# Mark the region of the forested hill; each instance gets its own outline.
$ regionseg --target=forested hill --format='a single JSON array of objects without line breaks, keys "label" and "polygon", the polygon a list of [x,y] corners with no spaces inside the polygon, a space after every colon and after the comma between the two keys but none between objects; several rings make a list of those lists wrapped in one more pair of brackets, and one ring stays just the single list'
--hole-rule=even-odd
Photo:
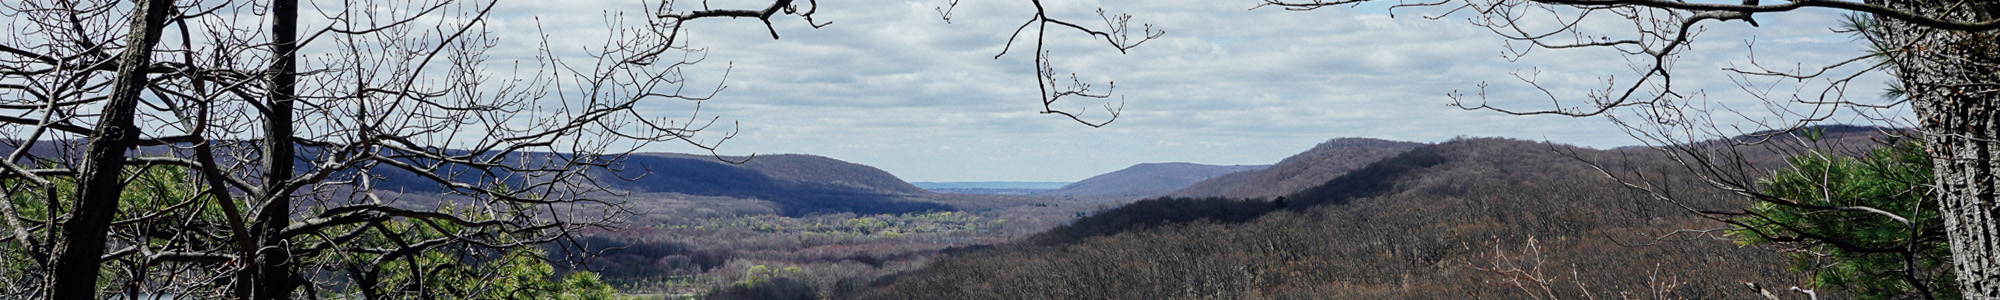
[{"label": "forested hill", "polygon": [[[931,193],[907,183],[888,173],[875,168],[824,157],[807,155],[761,155],[739,164],[731,164],[713,156],[666,153],[635,153],[609,163],[608,169],[589,172],[596,182],[610,189],[641,193],[669,193],[769,201],[778,214],[800,216],[821,213],[851,212],[860,214],[921,212],[954,210],[950,205],[928,201],[911,201]],[[407,172],[379,167],[376,171],[380,178],[378,188],[409,193],[433,193],[443,191],[439,184]],[[457,180],[468,182],[495,179],[522,180],[503,173],[475,172],[457,172]],[[732,161],[744,161],[745,157],[722,157]],[[652,199],[633,199],[646,202]]]},{"label": "forested hill", "polygon": [[[966,196],[941,196],[919,188],[877,168],[819,156],[799,154],[760,155],[754,158],[668,153],[635,153],[616,160],[601,161],[609,170],[590,170],[591,182],[615,190],[643,193],[666,193],[744,199],[770,208],[780,214],[798,216],[820,213],[894,214],[915,212],[956,210],[962,207],[989,207],[976,200],[963,200]],[[414,207],[427,206],[446,192],[446,187],[431,178],[381,163],[370,170],[372,188],[407,195]],[[456,182],[478,184],[501,182],[514,186],[545,179],[515,173],[508,167],[478,170],[458,164],[440,164],[435,160],[406,156],[396,153],[380,153],[410,165],[427,167],[437,165],[436,175]],[[24,160],[28,164],[74,164],[75,154],[86,142],[82,140],[49,140],[37,142]],[[513,153],[497,159],[496,165],[517,167],[573,154]],[[193,156],[187,145],[143,146],[136,151],[145,155]],[[229,153],[253,153],[257,145],[246,142],[219,143],[217,151]],[[302,145],[297,152],[303,158],[330,154],[322,149]],[[317,166],[302,158],[295,171],[303,173]],[[336,179],[353,177],[357,172],[349,171],[332,175]],[[0,140],[0,151],[11,151],[16,146]],[[498,153],[472,156],[474,160],[492,159]],[[442,150],[451,155],[468,155],[470,151]],[[641,202],[659,199],[637,198]],[[744,162],[731,164],[723,160]]]},{"label": "forested hill", "polygon": [[797,216],[821,213],[851,212],[864,214],[879,213],[897,213],[954,210],[950,206],[938,203],[910,200],[912,195],[924,195],[929,193],[876,168],[818,156],[804,155],[772,155],[755,157],[739,165],[728,164],[709,156],[647,153],[627,156],[615,172],[606,172],[601,176],[614,179],[601,181],[612,187],[636,192],[665,193],[759,199],[774,202],[782,215]]},{"label": "forested hill", "polygon": [[1187,163],[1144,163],[1116,171],[1099,175],[1067,185],[1061,188],[1036,194],[1047,197],[1067,197],[1090,198],[1105,200],[1134,199],[1155,196],[1178,190],[1196,182],[1239,171],[1260,169],[1267,166],[1221,165],[1210,165]]},{"label": "forested hill", "polygon": [[1326,182],[1345,173],[1423,145],[1419,143],[1363,138],[1337,138],[1320,144],[1311,149],[1284,159],[1268,168],[1241,171],[1198,182],[1170,194],[1176,197],[1219,197],[1248,199],[1253,198],[1272,198],[1298,192]]},{"label": "forested hill", "polygon": [[[1532,277],[1550,282],[1547,292],[1562,298],[1616,295],[1695,299],[1748,298],[1743,281],[1778,287],[1801,285],[1799,274],[1788,270],[1781,255],[1698,234],[1662,236],[1676,229],[1715,228],[1672,205],[1616,184],[1582,161],[1601,162],[1614,173],[1643,169],[1698,207],[1740,207],[1745,201],[1701,186],[1686,175],[1659,171],[1685,170],[1651,149],[1596,150],[1507,139],[1464,139],[1416,148],[1350,172],[1282,201],[1168,198],[1141,201],[1084,218],[1025,241],[950,254],[919,270],[876,282],[873,289],[852,295],[862,299],[1489,299],[1529,298],[1522,292],[1544,293],[1540,286],[1511,287],[1506,280]],[[1534,272],[1506,273],[1517,268]]]},{"label": "forested hill", "polygon": [[[882,193],[907,194],[925,194],[929,192],[905,181],[887,172],[874,167],[816,155],[798,154],[777,154],[773,155],[758,155],[754,157],[726,157],[722,159],[744,162],[739,166],[778,180],[839,186]],[[639,155],[669,157],[716,161],[714,157],[697,155],[658,153],[647,153]]]}]

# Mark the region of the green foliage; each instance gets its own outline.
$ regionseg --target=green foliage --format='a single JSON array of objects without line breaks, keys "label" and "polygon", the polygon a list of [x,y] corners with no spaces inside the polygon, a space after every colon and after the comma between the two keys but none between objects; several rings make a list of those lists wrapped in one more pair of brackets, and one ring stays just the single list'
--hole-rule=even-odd
[{"label": "green foliage", "polygon": [[878,219],[870,217],[864,217],[860,218],[850,219],[846,222],[856,231],[865,234],[870,234],[889,226],[888,222]]},{"label": "green foliage", "polygon": [[[189,169],[180,166],[139,164],[126,166],[122,175],[126,187],[120,195],[116,219],[121,221],[110,228],[108,240],[124,245],[160,249],[215,247],[227,244],[227,222],[222,215],[219,202],[208,196]],[[31,236],[38,236],[48,231],[50,219],[69,214],[76,197],[76,178],[67,176],[48,176],[46,186],[18,177],[0,180],[0,187],[6,191],[6,203]],[[44,272],[36,261],[48,258],[33,258],[35,250],[25,248],[24,243],[10,235],[0,243],[0,276],[19,278],[32,277],[27,275]],[[129,256],[106,260],[99,268],[99,288],[118,282],[127,282],[129,277],[144,276],[151,270],[174,268],[160,266],[174,264],[149,261]],[[11,233],[14,229],[7,223],[0,223],[0,230]],[[32,244],[46,248],[52,241],[41,241]],[[184,234],[184,232],[202,232],[211,234]]]},{"label": "green foliage", "polygon": [[[1843,288],[1865,299],[1882,299],[1903,297],[1926,290],[1934,297],[1941,299],[1959,299],[1950,267],[1950,256],[1936,202],[1928,196],[1932,173],[1930,161],[1917,142],[1901,142],[1873,150],[1864,158],[1839,157],[1816,152],[1790,159],[1790,167],[1776,171],[1760,182],[1766,194],[1784,201],[1795,201],[1800,205],[1786,205],[1771,201],[1756,201],[1746,210],[1753,215],[1737,218],[1741,224],[1734,233],[1742,244],[1781,244],[1798,248],[1788,254],[1796,268],[1811,271],[1814,284]],[[1870,207],[1906,218],[1910,223],[1906,224],[1881,214],[1861,211],[1825,209],[1834,207]],[[1906,273],[1906,266],[1916,269]]]},{"label": "green foliage", "polygon": [[[192,176],[186,168],[166,165],[127,166],[125,177],[127,187],[120,196],[120,219],[134,218],[149,214],[182,210],[190,205],[203,205],[204,217],[217,217],[213,202],[199,194],[204,189],[191,180]],[[54,195],[46,195],[40,187],[26,180],[8,179],[0,183],[8,188],[7,198],[21,217],[33,219],[47,219],[51,214],[48,210],[51,199],[68,201],[75,196],[75,178],[50,176],[48,191]],[[58,211],[53,215],[61,215],[67,211]]]},{"label": "green foliage", "polygon": [[[545,299],[576,300],[600,300],[623,299],[612,286],[603,282],[598,274],[582,271],[570,272],[557,280],[553,267],[543,259],[544,253],[537,248],[524,248],[508,249],[502,257],[482,262],[472,261],[470,257],[463,257],[452,251],[428,251],[412,260],[384,264],[382,272],[388,274],[381,285],[402,290],[383,294],[391,298],[424,296],[431,298],[534,300]],[[410,265],[419,268],[423,272],[408,272]],[[413,288],[420,282],[424,285],[422,289]]]},{"label": "green foliage", "polygon": [[[526,245],[496,248],[461,242],[449,242],[406,255],[364,252],[342,253],[338,260],[351,266],[339,269],[352,281],[344,292],[372,298],[415,299],[502,299],[515,300],[548,299],[619,299],[616,291],[592,272],[571,272],[560,278],[545,258],[547,254],[539,248]],[[350,247],[378,247],[388,249],[422,242],[441,241],[452,235],[463,236],[477,234],[492,235],[483,239],[502,244],[519,240],[518,233],[485,233],[475,232],[458,223],[400,218],[393,218],[378,224],[351,225],[358,228],[342,228],[340,232],[361,232],[360,237],[344,244]],[[462,215],[489,219],[495,216],[475,213],[472,208],[460,208],[450,202],[441,202],[436,211],[455,211]],[[306,237],[303,242],[320,242],[317,237]]]},{"label": "green foliage", "polygon": [[745,278],[740,284],[753,287],[761,283],[767,282],[772,276],[771,271],[766,265],[757,265],[750,268],[746,271]]},{"label": "green foliage", "polygon": [[[369,266],[373,269],[345,269],[349,276],[366,275],[365,283],[348,276],[344,293],[361,293],[363,288],[383,298],[512,299],[612,299],[616,292],[590,272],[571,272],[558,283],[553,267],[545,261],[543,252],[533,247],[498,249],[458,245],[434,247],[409,255],[384,259],[379,266],[372,262],[385,257],[383,252],[346,253],[340,260]],[[161,165],[127,167],[125,178],[128,187],[120,194],[119,220],[144,220],[113,227],[113,240],[128,243],[148,243],[158,245],[229,245],[222,234],[228,231],[220,202],[209,196],[187,168]],[[342,244],[351,247],[373,247],[386,249],[416,241],[438,239],[450,234],[469,234],[464,227],[452,222],[419,222],[398,217],[375,225],[353,225],[341,227],[340,232],[364,231],[358,239]],[[65,200],[74,197],[75,181],[69,177],[51,177],[48,190],[19,178],[0,181],[10,191],[5,198],[20,217],[41,220],[66,212],[59,210],[51,212],[47,192],[53,192],[53,199]],[[0,264],[0,276],[24,278],[21,274],[38,272],[19,241],[0,242],[0,257],[11,263]],[[133,275],[129,269],[149,261],[126,262],[121,260],[105,263],[100,285],[118,282]],[[482,216],[444,202],[437,208],[441,211],[460,211],[471,216]],[[297,240],[302,243],[319,243],[324,236],[314,235]],[[181,231],[202,232],[211,234],[173,234]]]},{"label": "green foliage", "polygon": [[811,287],[792,278],[802,275],[803,269],[796,266],[790,266],[775,271],[765,265],[757,265],[749,268],[746,272],[744,279],[726,287],[722,287],[709,291],[707,299],[819,299],[819,295]]},{"label": "green foliage", "polygon": [[[1883,39],[1883,31],[1882,24],[1873,14],[1855,13],[1843,14],[1842,27],[1837,31],[1850,33],[1857,40],[1867,42],[1869,47],[1866,51],[1871,59],[1875,59],[1877,68],[1889,68],[1895,61],[1888,59],[1890,54],[1900,52],[1903,47],[1899,44],[1890,43]],[[1883,83],[1886,87],[1880,95],[1882,99],[1891,101],[1904,98],[1909,93],[1900,80],[1890,80]]]},{"label": "green foliage", "polygon": [[602,282],[597,274],[589,272],[572,272],[564,277],[561,284],[555,291],[553,299],[566,300],[602,300],[623,299],[628,298],[619,296],[610,286]]},{"label": "green foliage", "polygon": [[[543,260],[541,251],[534,249],[516,249],[501,259],[489,263],[498,271],[488,280],[495,288],[485,293],[482,298],[497,299],[527,299],[544,298],[545,294],[563,290],[548,286],[549,278],[553,278],[553,268]],[[572,285],[564,285],[560,288],[570,288]],[[580,274],[572,273],[571,278]]]}]

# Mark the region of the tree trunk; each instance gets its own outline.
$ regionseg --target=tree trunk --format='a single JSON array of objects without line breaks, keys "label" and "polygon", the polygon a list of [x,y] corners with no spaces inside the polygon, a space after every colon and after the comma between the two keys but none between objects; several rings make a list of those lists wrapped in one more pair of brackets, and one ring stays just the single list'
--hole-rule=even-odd
[{"label": "tree trunk", "polygon": [[87,146],[77,180],[77,204],[70,210],[72,217],[62,225],[62,241],[58,242],[48,296],[52,299],[95,299],[101,257],[105,251],[109,226],[117,211],[123,188],[122,171],[125,165],[125,152],[135,144],[140,132],[134,122],[134,115],[139,102],[141,89],[147,84],[145,69],[151,62],[152,47],[159,41],[165,18],[173,5],[170,0],[137,1],[130,22],[130,33],[120,54],[110,97],[103,108]]},{"label": "tree trunk", "polygon": [[[1888,56],[1925,134],[1926,150],[1933,156],[1936,192],[1949,238],[1957,284],[1966,299],[2000,299],[2000,202],[1996,202],[1995,186],[2000,183],[1994,160],[2000,157],[2000,147],[1996,147],[1996,138],[2000,138],[2000,126],[1996,126],[1996,109],[2000,107],[2000,59],[2000,32],[1991,31],[1977,32],[1940,30],[1879,18]],[[1989,20],[2000,15],[2000,6],[1977,1],[1877,1],[1871,3],[1956,20]]]},{"label": "tree trunk", "polygon": [[261,189],[264,194],[257,198],[264,200],[252,221],[252,230],[258,239],[254,262],[255,280],[252,284],[251,299],[288,299],[292,291],[298,286],[282,231],[289,226],[292,201],[288,182],[293,179],[295,154],[292,118],[296,78],[296,44],[298,0],[275,0],[272,5],[271,49],[273,61],[268,71],[270,80],[262,150],[262,167],[265,177]]}]

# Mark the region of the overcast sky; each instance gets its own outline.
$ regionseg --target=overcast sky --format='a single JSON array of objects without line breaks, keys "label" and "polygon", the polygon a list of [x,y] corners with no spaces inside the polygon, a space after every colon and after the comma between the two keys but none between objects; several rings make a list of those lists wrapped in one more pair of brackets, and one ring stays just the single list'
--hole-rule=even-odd
[{"label": "overcast sky", "polygon": [[[1331,138],[1362,137],[1435,143],[1457,137],[1510,137],[1606,148],[1638,143],[1600,118],[1522,117],[1449,108],[1447,92],[1475,90],[1482,81],[1496,104],[1527,108],[1545,107],[1547,102],[1509,75],[1535,76],[1563,97],[1580,98],[1584,89],[1600,88],[1607,76],[1631,76],[1624,58],[1603,49],[1537,52],[1513,62],[1502,57],[1503,41],[1457,14],[1437,21],[1418,17],[1441,11],[1400,9],[1392,19],[1384,4],[1303,12],[1251,8],[1252,0],[1050,1],[1057,17],[1085,24],[1099,24],[1094,9],[1133,14],[1133,26],[1149,22],[1168,34],[1122,55],[1099,40],[1071,32],[1052,32],[1049,41],[1059,73],[1075,73],[1091,82],[1115,81],[1125,114],[1106,128],[1090,128],[1057,116],[1040,115],[1031,52],[1019,51],[994,60],[1015,27],[1033,16],[1026,0],[968,0],[957,7],[949,25],[932,10],[945,0],[889,1],[823,0],[817,20],[833,24],[815,30],[796,18],[776,18],[777,40],[756,20],[707,19],[689,23],[692,45],[709,49],[709,60],[689,71],[697,86],[713,85],[727,69],[726,89],[701,108],[740,125],[738,136],[723,146],[722,154],[808,153],[878,167],[909,181],[1074,181],[1140,163],[1269,164]],[[1839,25],[1833,11],[1758,16],[1763,26],[1755,29],[1741,22],[1708,23],[1695,51],[1677,62],[1679,87],[1708,92],[1708,100],[1726,104],[1746,97],[1720,69],[1749,62],[1745,45],[1754,41],[1759,64],[1812,67],[1860,55],[1860,45],[1830,29]],[[602,34],[603,10],[641,10],[634,0],[502,1],[493,24],[506,46],[533,43],[535,17],[557,45],[586,44]],[[663,115],[686,115],[692,107],[680,102],[647,108]],[[1060,108],[1101,110],[1101,102],[1059,102]],[[692,147],[664,145],[651,151],[696,152]],[[714,2],[714,7],[754,7],[755,3]],[[1856,87],[1875,94],[1880,79]]]}]

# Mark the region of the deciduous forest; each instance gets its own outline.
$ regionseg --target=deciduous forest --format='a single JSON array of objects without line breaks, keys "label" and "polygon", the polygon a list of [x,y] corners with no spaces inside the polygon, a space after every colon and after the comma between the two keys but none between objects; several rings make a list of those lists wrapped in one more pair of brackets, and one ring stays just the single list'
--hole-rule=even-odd
[{"label": "deciduous forest", "polygon": [[[1492,34],[1503,60],[1525,62],[1549,52],[1596,51],[1622,60],[1616,74],[1514,72],[1508,84],[1439,89],[1448,110],[1517,118],[1590,118],[1632,140],[1627,147],[1599,148],[1499,137],[1436,138],[1418,142],[1336,136],[1296,155],[1253,164],[1146,162],[1056,188],[927,190],[874,166],[811,154],[725,155],[744,127],[703,108],[727,97],[736,64],[708,60],[712,53],[753,49],[740,43],[702,44],[696,32],[748,35],[767,42],[825,33],[832,10],[868,10],[871,4],[806,1],[644,1],[602,11],[590,32],[552,32],[538,11],[496,13],[501,1],[26,0],[0,4],[7,31],[0,44],[0,299],[1848,299],[2000,299],[2000,197],[1994,192],[2000,135],[2000,4],[1983,1],[1887,0],[1687,1],[1666,0],[1246,1],[1241,8],[1289,16],[1349,9],[1423,10],[1417,17]],[[1020,16],[961,11],[961,0],[924,5],[940,27],[988,16],[1012,20],[979,58],[1017,63],[1033,84],[983,89],[1031,104],[1025,113],[1078,129],[1128,133],[1127,86],[1102,76],[1225,78],[1221,72],[1139,70],[1075,53],[1144,56],[1174,25],[1136,21],[1113,3],[1006,0]],[[1817,16],[1806,10],[1842,12],[1835,33],[1866,49],[1789,67],[1763,64],[1750,41],[1741,65],[1688,67],[1680,61],[1714,53],[1708,31],[1779,33],[1777,17]],[[1307,135],[1285,118],[1310,118],[1281,107],[1263,107],[1262,135]],[[1223,119],[1185,105],[1158,105],[1148,118]],[[879,87],[873,81],[836,79],[825,85],[741,88],[786,89]],[[883,103],[811,103],[850,106],[885,115],[909,112]],[[865,130],[864,122],[828,121],[833,131]],[[1690,68],[1717,69],[1726,80],[1700,79]],[[1470,122],[1438,112],[1421,122]],[[1889,78],[1883,93],[1856,81]],[[1717,82],[1733,84],[1746,95],[1721,95]],[[781,66],[809,77],[811,63]],[[1299,52],[1346,54],[1349,50],[1292,48]],[[862,52],[872,60],[912,59]]]}]

